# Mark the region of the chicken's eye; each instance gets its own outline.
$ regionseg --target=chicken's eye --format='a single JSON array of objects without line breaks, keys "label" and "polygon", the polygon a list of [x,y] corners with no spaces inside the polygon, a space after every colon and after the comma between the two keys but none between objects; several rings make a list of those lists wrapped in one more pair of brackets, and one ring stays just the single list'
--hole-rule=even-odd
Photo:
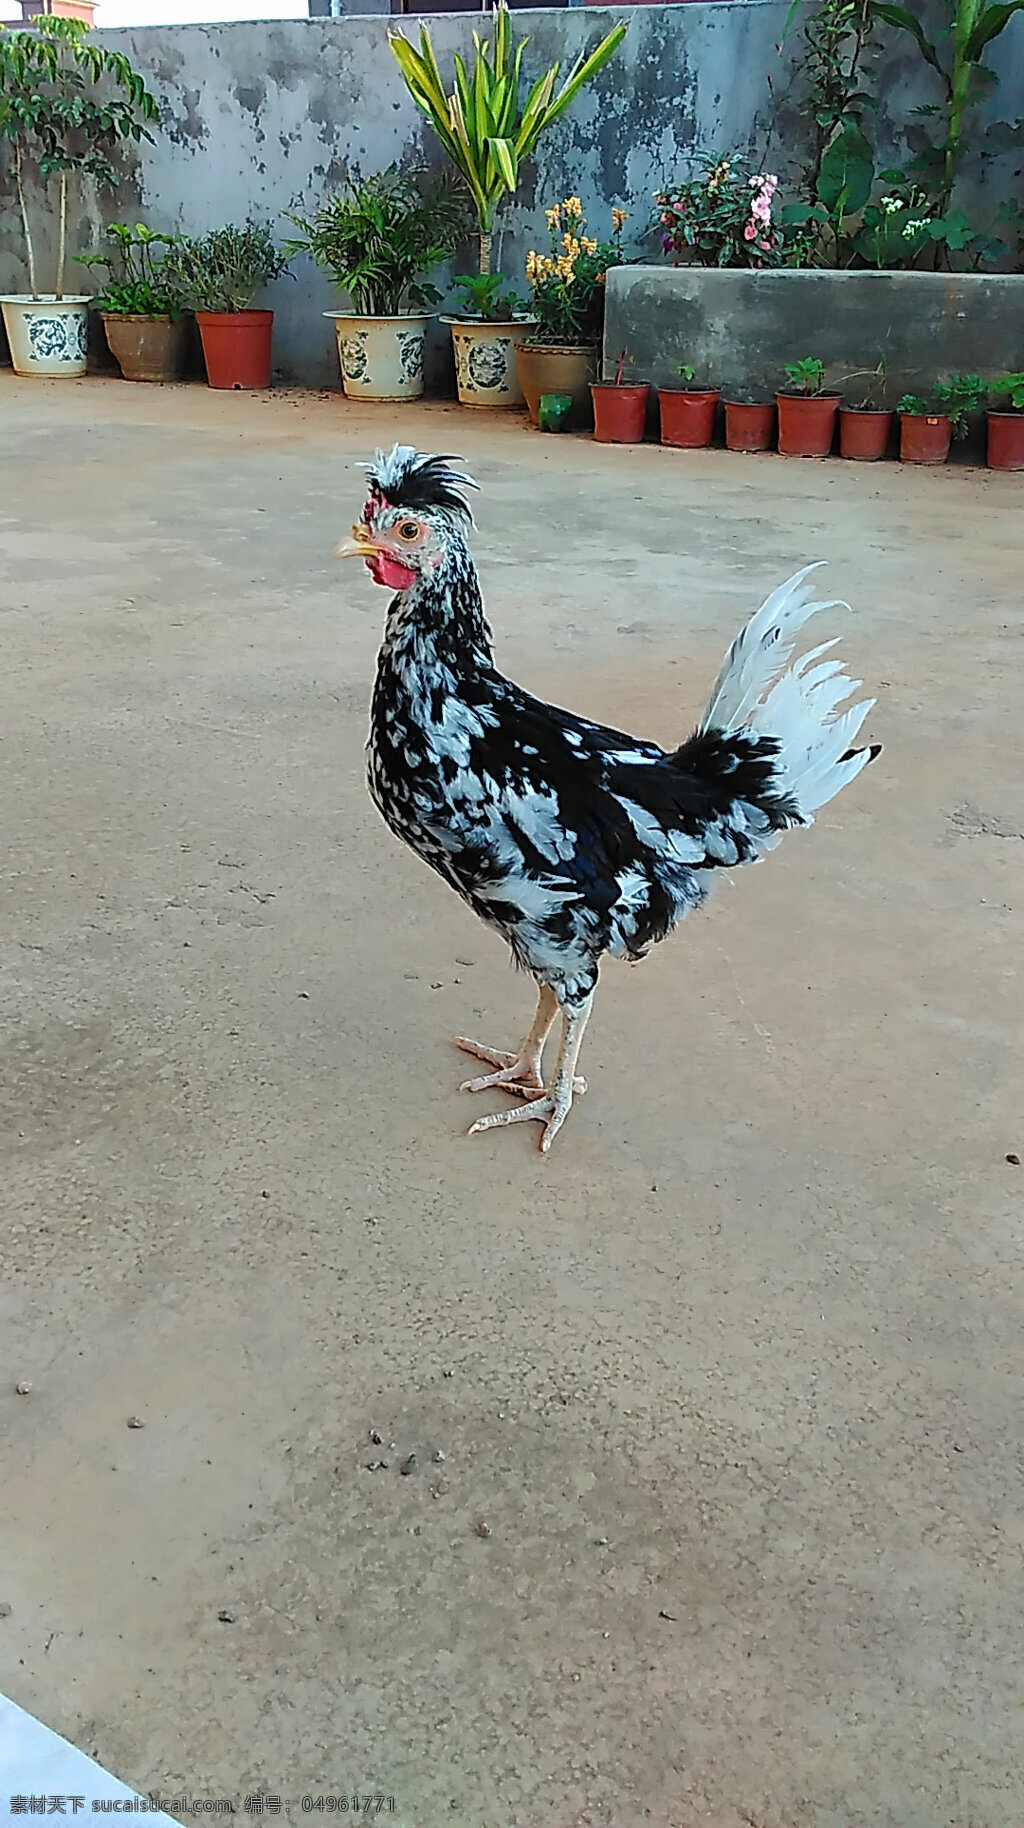
[{"label": "chicken's eye", "polygon": [[420,537],[421,530],[418,522],[411,520],[407,520],[398,524],[396,529],[397,537],[405,543],[412,543]]}]

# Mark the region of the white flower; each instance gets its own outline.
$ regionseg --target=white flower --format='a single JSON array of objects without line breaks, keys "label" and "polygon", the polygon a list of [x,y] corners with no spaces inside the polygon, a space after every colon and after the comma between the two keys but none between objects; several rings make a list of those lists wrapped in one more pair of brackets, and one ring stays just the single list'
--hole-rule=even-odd
[{"label": "white flower", "polygon": [[908,220],[902,231],[902,237],[908,241],[913,239],[918,234],[928,228],[930,219],[926,218],[916,219]]},{"label": "white flower", "polygon": [[880,201],[880,207],[887,214],[891,214],[896,213],[904,207],[903,201],[899,198],[894,196],[885,196]]}]

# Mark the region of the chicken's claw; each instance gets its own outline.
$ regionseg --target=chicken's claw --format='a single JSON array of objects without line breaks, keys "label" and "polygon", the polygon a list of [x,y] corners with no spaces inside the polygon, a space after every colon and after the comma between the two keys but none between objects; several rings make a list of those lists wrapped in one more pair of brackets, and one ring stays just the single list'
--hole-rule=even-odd
[{"label": "chicken's claw", "polygon": [[[546,1153],[571,1107],[571,1098],[559,1098],[552,1092],[544,1091],[523,1104],[503,1112],[490,1114],[478,1120],[467,1133],[471,1136],[494,1128],[534,1119],[543,1122],[545,1126],[540,1139],[540,1151]],[[573,1086],[581,1085],[585,1089],[586,1082],[577,1080]]]},{"label": "chicken's claw", "polygon": [[[524,1053],[516,1054],[509,1051],[490,1048],[458,1035],[454,1042],[460,1049],[494,1066],[497,1071],[461,1082],[459,1091],[474,1093],[489,1090],[504,1090],[528,1100],[538,1098],[546,1090],[539,1066],[539,1059]],[[585,1078],[579,1076],[574,1079],[573,1090],[576,1095],[583,1095],[588,1088]]]},{"label": "chicken's claw", "polygon": [[501,1089],[529,1099],[543,1091],[544,1085],[538,1062],[522,1054],[490,1048],[458,1035],[454,1042],[461,1050],[495,1067],[495,1072],[467,1080],[460,1085],[460,1091],[473,1093],[493,1089]]}]

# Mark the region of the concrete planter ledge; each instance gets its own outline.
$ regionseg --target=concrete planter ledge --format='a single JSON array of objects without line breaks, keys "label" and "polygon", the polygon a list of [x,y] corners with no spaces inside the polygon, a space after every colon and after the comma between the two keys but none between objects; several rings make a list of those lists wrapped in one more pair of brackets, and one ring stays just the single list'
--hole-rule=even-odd
[{"label": "concrete planter ledge", "polygon": [[626,348],[633,359],[629,375],[663,387],[680,386],[678,364],[691,364],[697,380],[721,388],[725,396],[767,396],[784,385],[784,364],[808,355],[825,361],[829,378],[853,399],[865,381],[840,382],[841,376],[875,368],[884,353],[887,364],[886,404],[956,373],[978,373],[987,378],[1024,369],[1024,276],[826,270],[768,271],[641,266],[615,269],[608,274],[604,346],[604,375],[611,378],[619,351]]}]

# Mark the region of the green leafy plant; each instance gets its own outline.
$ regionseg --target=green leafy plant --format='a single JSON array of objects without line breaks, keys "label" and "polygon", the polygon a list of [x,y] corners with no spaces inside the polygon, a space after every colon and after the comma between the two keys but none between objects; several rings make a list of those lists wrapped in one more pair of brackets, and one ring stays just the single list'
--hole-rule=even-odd
[{"label": "green leafy plant", "polygon": [[[803,11],[798,79],[810,126],[811,152],[806,171],[807,200],[820,201],[819,181],[822,165],[835,140],[853,126],[862,126],[865,113],[876,108],[876,99],[864,83],[864,56],[877,17],[871,0],[820,0]],[[785,41],[804,0],[792,0],[783,35]]]},{"label": "green leafy plant", "polygon": [[870,0],[873,16],[905,32],[913,39],[925,63],[936,73],[942,92],[942,103],[917,109],[918,116],[936,121],[939,136],[915,164],[935,195],[939,206],[937,214],[944,214],[950,206],[966,141],[967,114],[990,93],[998,78],[983,62],[985,50],[1024,5],[1024,0],[944,0],[946,23],[934,39],[929,38],[918,11],[886,0]]},{"label": "green leafy plant", "polygon": [[687,386],[692,383],[695,377],[695,370],[692,365],[685,363],[681,363],[676,366],[675,372],[683,381]]},{"label": "green leafy plant", "polygon": [[822,394],[825,378],[825,364],[820,359],[807,357],[785,365],[785,371],[791,390],[805,397],[812,397]]},{"label": "green leafy plant", "polygon": [[958,375],[943,383],[937,383],[928,393],[921,395],[906,393],[897,403],[897,412],[911,416],[946,417],[950,420],[954,439],[962,439],[968,431],[967,413],[982,410],[987,402],[990,387],[979,375]]},{"label": "green leafy plant", "polygon": [[198,237],[179,237],[167,251],[162,270],[189,310],[213,313],[238,313],[248,308],[267,283],[286,272],[290,257],[276,246],[267,227],[250,222],[241,228],[230,225]]},{"label": "green leafy plant", "polygon": [[586,221],[579,198],[571,197],[546,211],[551,250],[545,255],[531,250],[527,257],[526,271],[532,294],[531,314],[538,322],[529,339],[532,343],[567,346],[595,344],[600,340],[603,318],[605,278],[609,267],[622,264],[622,232],[626,219],[624,210],[612,209],[612,238],[602,243],[586,234]]},{"label": "green leafy plant", "polygon": [[1024,373],[1014,373],[1002,377],[992,382],[988,390],[990,398],[1002,401],[1008,401],[1010,409],[1015,412],[1024,412]]},{"label": "green leafy plant", "polygon": [[564,113],[580,89],[608,62],[625,37],[626,25],[616,25],[590,54],[579,56],[556,92],[561,66],[557,62],[536,80],[520,106],[521,67],[527,38],[514,44],[508,8],[499,2],[494,14],[493,38],[483,41],[474,31],[475,63],[471,74],[459,54],[454,56],[454,88],[446,93],[428,29],[421,26],[418,50],[399,33],[389,33],[389,42],[408,89],[467,185],[476,212],[480,240],[479,273],[489,274],[495,213],[504,196],[517,192],[522,163],[534,150],[541,135]]},{"label": "green leafy plant", "polygon": [[454,284],[464,295],[464,316],[484,321],[510,321],[521,312],[522,302],[514,292],[504,290],[507,283],[501,273],[488,273],[455,276]]},{"label": "green leafy plant", "polygon": [[164,274],[162,251],[174,245],[175,237],[153,231],[139,222],[134,228],[126,224],[110,224],[105,232],[114,245],[110,253],[76,257],[78,265],[105,270],[108,277],[103,289],[92,301],[97,309],[108,314],[180,318],[184,311],[178,290]]},{"label": "green leafy plant", "polygon": [[697,161],[701,175],[654,193],[658,212],[655,219],[664,252],[672,254],[677,265],[682,261],[707,267],[772,267],[782,264],[783,233],[773,218],[773,204],[778,180],[774,174],[754,171],[740,155],[704,154]]},{"label": "green leafy plant", "polygon": [[873,153],[861,126],[853,120],[841,128],[819,160],[814,180],[814,199],[810,204],[797,202],[782,205],[778,218],[788,238],[794,230],[801,243],[801,264],[839,266],[850,265],[854,258],[853,236],[858,216],[868,203],[875,177]]},{"label": "green leafy plant", "polygon": [[[945,209],[905,173],[891,169],[876,174],[871,147],[858,124],[845,127],[835,138],[821,162],[814,204],[786,203],[779,212],[790,252],[788,263],[837,267],[865,265],[888,270],[934,265],[937,250],[941,248],[948,265],[956,255],[960,264],[975,267],[1006,251],[1006,242],[978,227],[962,209]],[[874,194],[876,177],[886,187],[879,196]],[[797,248],[801,258],[792,259]]]},{"label": "green leafy plant", "polygon": [[327,200],[311,217],[291,215],[289,219],[304,232],[302,238],[289,241],[283,251],[288,258],[305,251],[351,299],[357,313],[369,316],[397,316],[408,310],[421,311],[440,300],[441,293],[423,277],[453,253],[467,227],[466,201],[460,187],[449,177],[431,180],[423,170],[401,171],[393,165],[382,172],[357,181],[348,181],[341,192]]},{"label": "green leafy plant", "polygon": [[67,226],[70,182],[76,174],[86,174],[108,189],[117,186],[118,177],[111,160],[115,149],[124,142],[153,141],[150,127],[160,123],[158,104],[124,54],[94,44],[83,21],[43,14],[32,31],[0,32],[0,136],[12,145],[14,174],[32,295],[40,298],[37,255],[25,184],[26,162],[35,164],[46,189],[56,179],[58,226],[54,297],[63,297],[67,252]]}]

